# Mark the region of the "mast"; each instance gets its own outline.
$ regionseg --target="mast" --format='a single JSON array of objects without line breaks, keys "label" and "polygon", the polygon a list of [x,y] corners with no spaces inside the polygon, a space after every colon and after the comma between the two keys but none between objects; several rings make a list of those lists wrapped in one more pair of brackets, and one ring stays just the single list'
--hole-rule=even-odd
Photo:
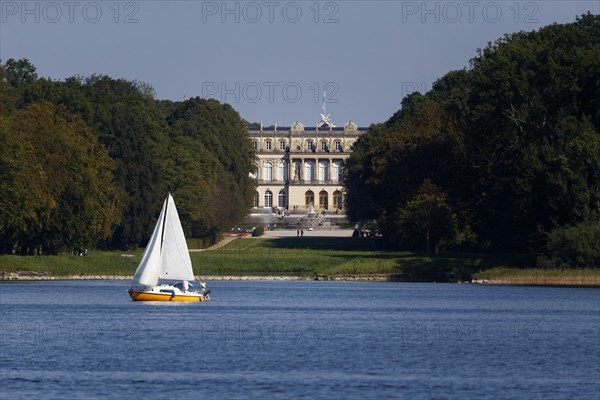
[{"label": "mast", "polygon": [[169,202],[171,195],[169,191],[165,206],[165,210],[164,214],[163,223],[161,234],[161,252],[163,247],[164,241],[164,233],[166,225],[167,213],[169,205]]}]

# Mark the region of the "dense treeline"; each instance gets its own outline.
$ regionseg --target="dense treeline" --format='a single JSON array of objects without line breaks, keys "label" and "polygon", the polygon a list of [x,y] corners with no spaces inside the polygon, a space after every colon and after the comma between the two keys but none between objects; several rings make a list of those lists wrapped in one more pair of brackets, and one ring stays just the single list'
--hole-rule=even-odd
[{"label": "dense treeline", "polygon": [[151,233],[159,209],[168,191],[174,194],[186,232],[190,237],[215,239],[222,230],[235,224],[247,213],[254,189],[249,173],[253,170],[254,153],[242,119],[232,107],[211,100],[193,99],[182,102],[157,101],[149,85],[105,76],[77,77],[56,81],[38,77],[34,66],[26,60],[10,59],[0,69],[0,251],[23,254],[54,253],[68,249],[98,246],[106,248],[123,248],[144,245]]},{"label": "dense treeline", "polygon": [[[356,221],[377,220],[388,241],[401,247],[434,251],[452,248],[466,248],[499,251],[543,253],[559,247],[560,238],[575,238],[596,255],[581,262],[582,266],[600,266],[600,111],[600,16],[586,14],[571,24],[549,26],[534,32],[521,32],[505,36],[481,50],[468,69],[450,72],[436,82],[426,95],[415,93],[403,99],[402,108],[385,123],[372,126],[358,142],[348,164],[347,183],[351,218]],[[573,258],[560,265],[581,266]],[[549,266],[548,258],[542,256],[543,263]]]}]

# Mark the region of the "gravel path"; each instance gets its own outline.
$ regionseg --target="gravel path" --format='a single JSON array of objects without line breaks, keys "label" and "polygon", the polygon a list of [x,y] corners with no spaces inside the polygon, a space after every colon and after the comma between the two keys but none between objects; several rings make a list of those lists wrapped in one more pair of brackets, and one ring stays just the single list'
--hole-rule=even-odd
[{"label": "gravel path", "polygon": [[[304,237],[351,237],[354,230],[350,229],[326,230],[318,230],[310,231],[305,228],[304,233]],[[275,230],[273,231],[267,231],[262,237],[270,238],[293,237],[297,236],[297,230]]]}]

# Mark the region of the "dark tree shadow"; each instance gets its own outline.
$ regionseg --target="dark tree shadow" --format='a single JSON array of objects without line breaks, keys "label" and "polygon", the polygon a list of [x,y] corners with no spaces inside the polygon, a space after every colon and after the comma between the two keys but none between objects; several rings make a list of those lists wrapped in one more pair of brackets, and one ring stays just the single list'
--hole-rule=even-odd
[{"label": "dark tree shadow", "polygon": [[263,246],[266,247],[280,249],[301,249],[324,250],[347,251],[365,251],[382,250],[382,244],[380,239],[372,238],[333,237],[315,237],[305,236],[303,237],[288,237],[269,240],[266,240]]}]

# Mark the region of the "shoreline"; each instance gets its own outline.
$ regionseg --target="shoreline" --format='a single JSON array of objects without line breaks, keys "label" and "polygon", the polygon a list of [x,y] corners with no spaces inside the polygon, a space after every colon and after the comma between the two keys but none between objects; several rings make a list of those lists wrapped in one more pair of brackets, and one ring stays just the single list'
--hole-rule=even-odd
[{"label": "shoreline", "polygon": [[[246,276],[238,275],[225,275],[195,276],[195,280],[200,281],[235,281],[304,281],[308,280],[325,281],[374,281],[385,282],[398,281],[393,274],[361,274],[353,275],[346,274],[342,275],[325,275],[303,276],[267,275],[263,276],[253,275]],[[3,273],[0,276],[0,281],[32,281],[55,280],[132,280],[134,276],[106,275],[97,274],[93,275],[52,275],[29,271],[19,271],[21,272]]]},{"label": "shoreline", "polygon": [[[267,275],[263,276],[251,275],[247,276],[237,275],[217,275],[195,276],[195,280],[210,281],[305,281],[309,280],[320,281],[332,281],[381,282],[410,282],[403,280],[399,274],[335,274],[329,275],[320,274],[309,276]],[[450,282],[446,283],[485,285],[543,286],[595,287],[600,287],[600,280],[594,279],[590,280],[583,277],[572,276],[571,279],[551,279],[547,278],[541,279],[536,279],[517,277],[509,277],[497,279],[473,279],[468,281]],[[119,280],[128,281],[132,280],[133,275],[104,275],[100,274],[88,275],[53,275],[31,271],[19,271],[17,272],[0,272],[0,282],[62,280]],[[434,281],[430,283],[443,283]]]},{"label": "shoreline", "polygon": [[[0,282],[19,281],[33,281],[56,280],[120,280],[129,281],[133,279],[133,275],[104,275],[100,274],[86,275],[51,275],[46,273],[42,273],[30,271],[9,272],[11,273],[0,272]],[[285,281],[308,280],[314,280],[314,277],[290,276],[232,276],[224,275],[214,276],[195,276],[195,281],[228,280],[244,280]]]},{"label": "shoreline", "polygon": [[505,278],[507,279],[474,279],[468,283],[479,285],[501,285],[508,286],[506,285],[517,286],[551,286],[574,287],[600,288],[600,280],[592,280],[591,282],[581,278],[565,279],[556,280],[550,279],[532,280],[534,279]]}]

